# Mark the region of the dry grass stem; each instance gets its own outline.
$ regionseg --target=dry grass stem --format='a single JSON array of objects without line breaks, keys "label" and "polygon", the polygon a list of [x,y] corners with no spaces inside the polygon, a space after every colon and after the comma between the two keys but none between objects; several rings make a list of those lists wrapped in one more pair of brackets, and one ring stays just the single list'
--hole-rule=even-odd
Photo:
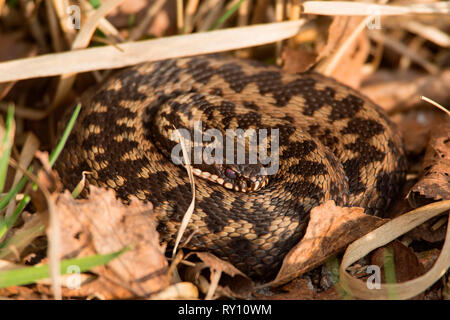
[{"label": "dry grass stem", "polygon": [[406,5],[402,6],[398,5],[379,5],[371,3],[354,2],[344,1],[333,1],[332,5],[327,1],[308,1],[303,3],[303,13],[310,14],[329,15],[334,16],[338,15],[349,16],[356,16],[361,15],[363,16],[376,14],[380,16],[391,15],[423,14],[448,14],[450,6],[448,1],[435,3],[417,4]]},{"label": "dry grass stem", "polygon": [[449,116],[450,116],[450,111],[445,108],[441,105],[433,100],[426,97],[425,96],[421,96],[421,99],[431,104],[439,109],[443,111]]},{"label": "dry grass stem", "polygon": [[189,158],[184,139],[179,132],[180,131],[175,130],[176,134],[177,134],[182,151],[186,169],[188,174],[191,186],[192,195],[192,199],[190,204],[182,219],[181,224],[176,237],[175,243],[172,254],[174,258],[179,244],[187,227],[195,208],[195,182],[194,178],[190,164],[190,158]]},{"label": "dry grass stem", "polygon": [[[33,58],[19,59],[0,63],[0,82],[5,82],[39,77],[52,76],[69,73],[76,73],[102,69],[110,69],[133,65],[142,62],[217,52],[226,51],[270,43],[294,36],[298,32],[305,22],[304,20],[283,22],[220,30],[210,32],[176,36],[152,40],[148,40],[121,44],[122,52],[111,46],[91,48],[68,52],[43,55]],[[100,55],[103,59],[97,59]]]}]

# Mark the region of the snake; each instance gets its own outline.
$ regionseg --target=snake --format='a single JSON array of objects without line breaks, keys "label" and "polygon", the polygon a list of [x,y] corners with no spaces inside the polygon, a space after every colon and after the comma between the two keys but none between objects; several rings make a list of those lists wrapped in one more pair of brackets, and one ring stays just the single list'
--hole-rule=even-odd
[{"label": "snake", "polygon": [[[78,100],[83,107],[55,167],[65,187],[72,191],[87,171],[85,197],[89,185],[113,189],[117,198],[128,204],[133,197],[153,205],[161,241],[173,245],[184,216],[193,201],[193,189],[188,170],[193,173],[195,186],[194,209],[181,239],[186,249],[207,251],[232,264],[247,275],[256,278],[266,278],[278,270],[285,255],[304,236],[312,208],[332,199],[338,206],[361,206],[367,214],[382,216],[398,194],[405,177],[406,163],[401,137],[395,125],[381,108],[364,95],[332,78],[315,72],[293,73],[282,71],[279,67],[228,55],[213,54],[141,63],[121,70],[84,94]],[[251,153],[247,147],[254,141],[266,147]],[[195,134],[204,134],[202,139],[194,140]],[[67,112],[60,126],[67,122]],[[205,138],[207,132],[214,132]]]}]

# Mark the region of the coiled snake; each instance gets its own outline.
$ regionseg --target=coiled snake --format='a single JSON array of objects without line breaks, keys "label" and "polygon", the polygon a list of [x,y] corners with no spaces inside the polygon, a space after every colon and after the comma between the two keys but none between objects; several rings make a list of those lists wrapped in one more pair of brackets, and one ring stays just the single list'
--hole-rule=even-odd
[{"label": "coiled snake", "polygon": [[[159,221],[158,229],[163,240],[172,242],[192,198],[190,182],[185,168],[172,162],[171,153],[176,144],[173,138],[174,129],[184,128],[194,135],[193,121],[201,121],[200,130],[217,129],[220,134],[229,129],[278,129],[279,168],[274,175],[260,175],[260,169],[268,166],[258,159],[256,164],[205,163],[193,164],[196,188],[195,210],[185,235],[194,234],[188,245],[190,249],[208,250],[229,261],[249,275],[263,278],[274,272],[287,252],[304,234],[311,208],[331,198],[339,205],[364,207],[369,214],[379,214],[385,210],[398,190],[404,177],[405,163],[401,140],[394,126],[380,108],[357,92],[329,78],[314,73],[284,74],[276,67],[226,56],[201,56],[143,64],[125,69],[106,81],[98,90],[82,96],[82,111],[56,167],[66,187],[72,190],[80,180],[82,171],[91,171],[86,180],[91,184],[114,189],[118,197],[126,201],[132,196],[152,202]],[[268,132],[267,147],[275,143]]]}]

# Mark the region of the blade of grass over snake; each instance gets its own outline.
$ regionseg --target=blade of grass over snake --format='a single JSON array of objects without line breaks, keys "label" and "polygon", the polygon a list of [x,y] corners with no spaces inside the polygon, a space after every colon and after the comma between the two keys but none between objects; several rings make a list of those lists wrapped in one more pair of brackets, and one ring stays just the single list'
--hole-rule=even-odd
[{"label": "blade of grass over snake", "polygon": [[81,104],[78,104],[75,109],[67,125],[59,142],[56,147],[50,155],[49,157],[50,167],[54,164],[65,145],[72,129],[78,116],[81,109]]}]

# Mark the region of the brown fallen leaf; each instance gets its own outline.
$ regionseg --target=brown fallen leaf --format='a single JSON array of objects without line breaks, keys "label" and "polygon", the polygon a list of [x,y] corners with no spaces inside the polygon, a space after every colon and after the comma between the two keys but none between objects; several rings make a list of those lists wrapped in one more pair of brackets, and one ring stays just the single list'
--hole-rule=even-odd
[{"label": "brown fallen leaf", "polygon": [[440,126],[434,127],[430,133],[430,139],[424,158],[422,166],[423,170],[422,176],[409,193],[408,199],[413,207],[417,207],[422,197],[429,199],[440,200],[445,200],[450,199],[450,117],[447,117]]},{"label": "brown fallen leaf", "polygon": [[[195,267],[191,268],[187,273],[192,281],[199,284],[200,289],[213,285],[213,275],[218,272],[222,274],[216,290],[216,295],[239,298],[247,298],[253,290],[254,285],[251,279],[228,262],[220,259],[211,253],[205,252],[192,252],[185,257],[196,255],[203,263],[197,263]],[[201,277],[200,272],[207,267],[211,272],[211,279],[210,284],[202,284],[200,278]]]},{"label": "brown fallen leaf", "polygon": [[[90,198],[86,200],[73,200],[68,190],[63,194],[56,194],[54,198],[56,211],[58,212],[61,231],[61,259],[80,257],[96,254],[105,254],[120,250],[128,246],[132,248],[105,266],[92,269],[100,279],[101,286],[86,284],[80,288],[83,295],[92,294],[99,294],[107,298],[120,298],[147,297],[167,287],[170,282],[170,277],[167,273],[168,264],[164,254],[165,248],[159,245],[159,236],[156,230],[156,223],[152,214],[152,206],[135,200],[128,206],[123,205],[120,201],[115,198],[113,191],[90,186]],[[72,295],[76,295],[76,290],[72,290]]]},{"label": "brown fallen leaf", "polygon": [[345,208],[336,206],[332,199],[311,210],[310,219],[305,235],[301,241],[290,251],[284,259],[280,270],[275,279],[267,285],[276,286],[288,282],[303,273],[314,268],[323,263],[326,259],[344,249],[348,244],[385,223],[386,220],[364,214],[364,209],[357,207],[349,207]]},{"label": "brown fallen leaf", "polygon": [[407,247],[397,240],[395,240],[387,245],[377,249],[373,253],[371,259],[371,264],[380,266],[381,272],[381,282],[386,284],[385,259],[386,256],[393,256],[396,281],[398,283],[407,281],[418,277],[424,273],[424,269],[419,260],[413,251],[413,250]]},{"label": "brown fallen leaf", "polygon": [[[381,273],[381,283],[386,283],[386,262],[389,256],[393,258],[393,267],[395,274],[395,282],[398,283],[404,282],[418,277],[425,273],[424,268],[421,264],[418,258],[412,250],[404,245],[399,240],[395,240],[389,244],[374,251],[371,258],[371,264],[379,266]],[[423,293],[422,293],[411,299],[423,299]]]}]

